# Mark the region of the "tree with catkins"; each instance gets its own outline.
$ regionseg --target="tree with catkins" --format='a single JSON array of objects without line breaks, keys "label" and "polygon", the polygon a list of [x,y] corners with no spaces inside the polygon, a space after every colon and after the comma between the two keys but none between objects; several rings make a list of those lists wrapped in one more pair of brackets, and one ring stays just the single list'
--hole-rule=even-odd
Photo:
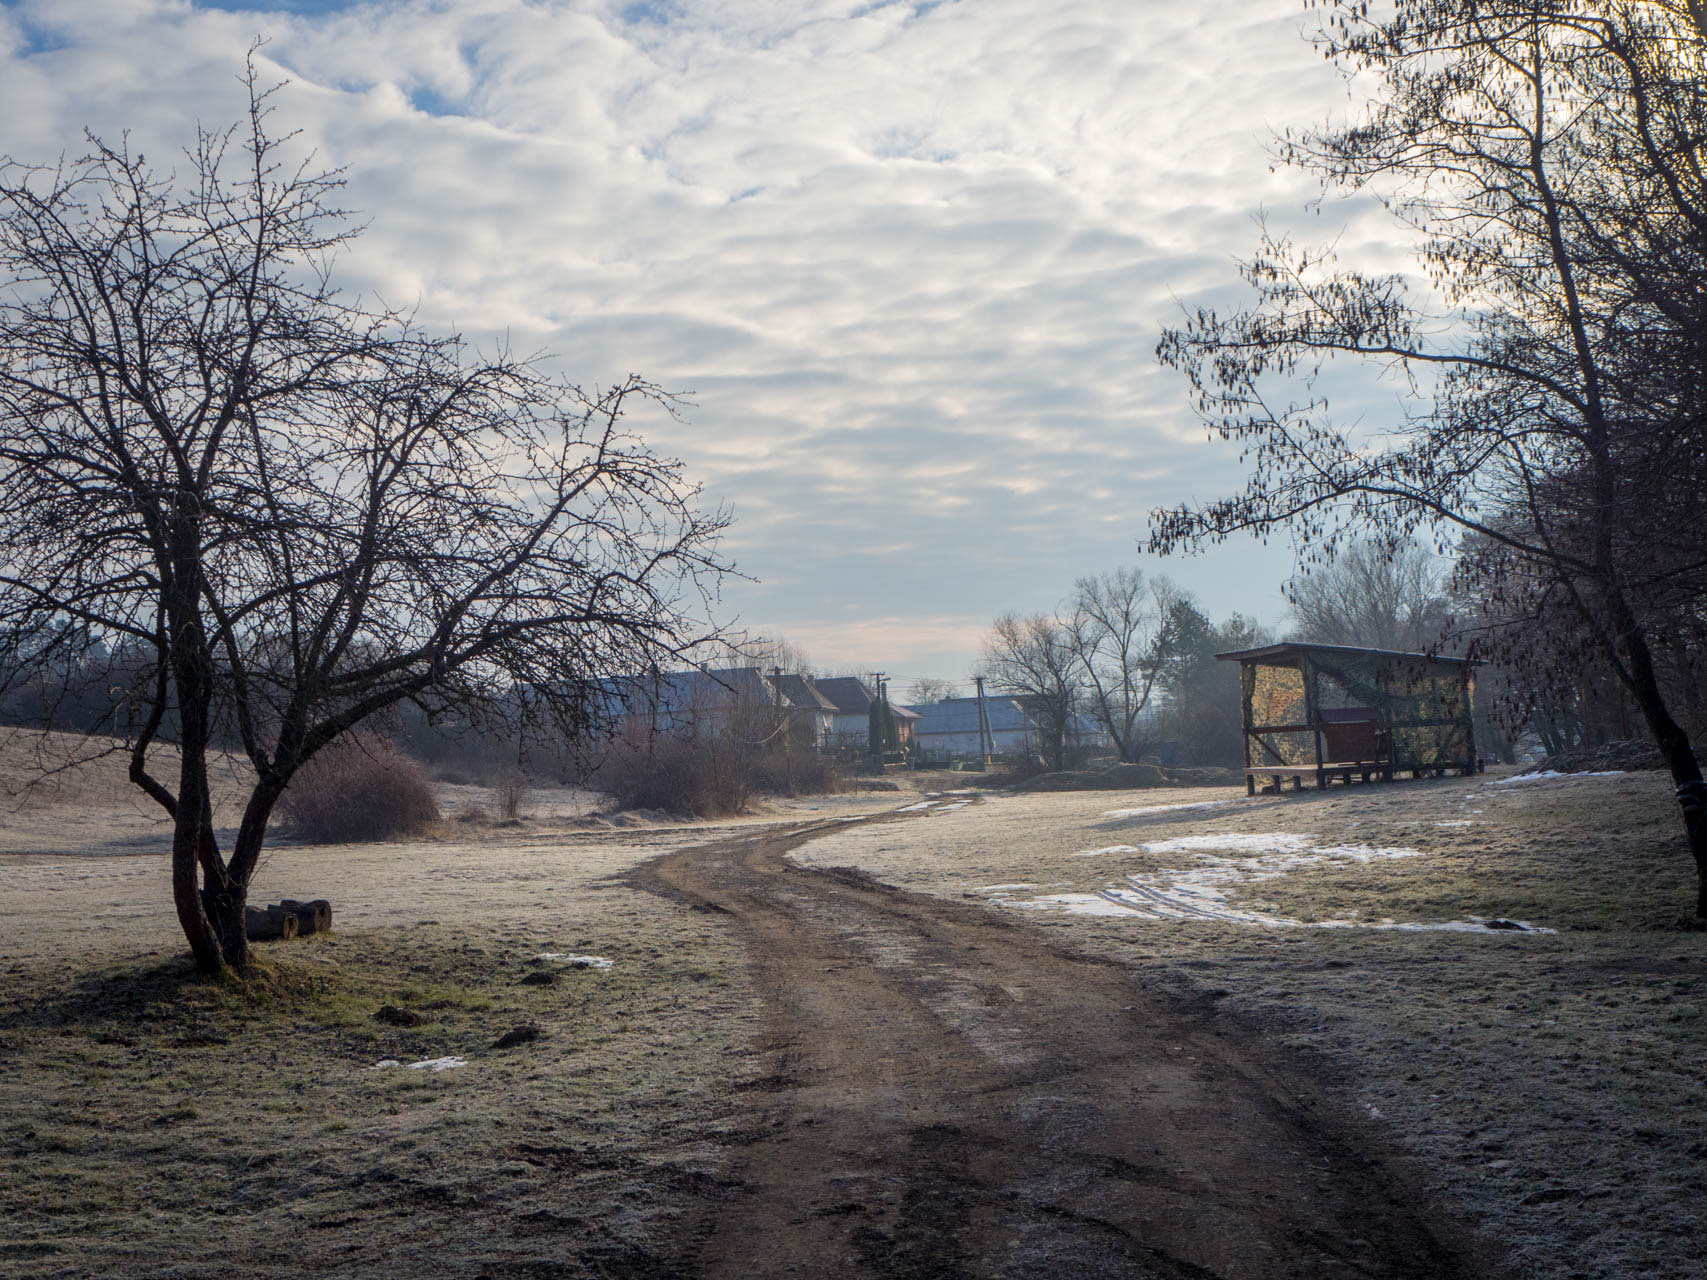
[{"label": "tree with catkins", "polygon": [[[1368,274],[1269,234],[1242,270],[1255,301],[1231,315],[1201,309],[1161,339],[1159,359],[1187,374],[1197,411],[1215,433],[1244,447],[1251,478],[1235,496],[1155,513],[1148,546],[1156,552],[1287,526],[1312,553],[1329,555],[1347,539],[1377,537],[1393,547],[1419,533],[1467,546],[1467,572],[1491,599],[1543,592],[1628,691],[1669,766],[1699,880],[1696,913],[1707,918],[1707,786],[1659,669],[1658,649],[1681,615],[1700,617],[1707,535],[1707,181],[1699,143],[1707,124],[1707,11],[1695,0],[1400,0],[1376,10],[1358,0],[1325,0],[1315,38],[1325,54],[1370,90],[1354,118],[1281,137],[1280,160],[1319,174],[1325,189],[1375,194],[1415,238],[1417,274]],[[1339,420],[1316,390],[1317,375],[1337,360],[1365,362],[1410,380],[1411,409],[1377,424]]]}]

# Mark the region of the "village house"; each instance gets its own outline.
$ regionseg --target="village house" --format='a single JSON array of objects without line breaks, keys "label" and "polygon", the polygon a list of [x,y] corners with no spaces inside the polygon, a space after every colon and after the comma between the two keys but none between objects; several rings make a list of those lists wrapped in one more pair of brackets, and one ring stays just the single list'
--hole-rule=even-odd
[{"label": "village house", "polygon": [[[829,744],[844,749],[865,749],[868,743],[868,730],[870,710],[875,698],[874,692],[857,677],[838,677],[813,681],[816,690],[833,704],[836,709]],[[891,702],[890,707],[895,721],[898,739],[902,748],[907,749],[913,745],[919,712]]]}]

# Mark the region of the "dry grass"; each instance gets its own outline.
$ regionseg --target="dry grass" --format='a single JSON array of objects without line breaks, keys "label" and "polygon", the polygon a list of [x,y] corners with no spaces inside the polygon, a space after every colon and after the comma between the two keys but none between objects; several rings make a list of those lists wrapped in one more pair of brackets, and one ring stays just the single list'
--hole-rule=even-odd
[{"label": "dry grass", "polygon": [[[1190,854],[1076,856],[1080,851],[1210,833],[1308,832],[1324,842],[1411,846],[1423,857],[1311,870],[1250,886],[1233,900],[1299,919],[1359,917],[1424,922],[1511,916],[1558,929],[1556,934],[1409,932],[1355,928],[1289,928],[1027,913],[1075,945],[1136,963],[1187,1001],[1209,1001],[1314,1057],[1511,1256],[1522,1274],[1679,1280],[1701,1276],[1696,1222],[1707,1180],[1697,1118],[1707,1103],[1707,935],[1674,927],[1693,899],[1693,877],[1663,777],[1645,775],[1502,787],[1455,779],[1247,801],[1241,791],[1008,796],[920,821],[850,829],[809,846],[797,856],[816,865],[853,865],[915,890],[994,901],[988,886],[1028,884],[1011,898],[1091,891],[1120,882],[1121,875],[1190,864]],[[1109,809],[1230,798],[1216,807],[1110,819]]]}]

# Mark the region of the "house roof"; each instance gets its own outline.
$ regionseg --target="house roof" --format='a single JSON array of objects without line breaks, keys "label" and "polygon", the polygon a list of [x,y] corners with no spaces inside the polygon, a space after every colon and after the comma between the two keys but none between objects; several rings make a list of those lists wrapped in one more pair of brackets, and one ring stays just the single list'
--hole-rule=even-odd
[{"label": "house roof", "polygon": [[823,694],[814,681],[807,677],[795,674],[783,674],[779,681],[783,696],[788,705],[797,709],[834,712],[838,709],[835,703]]},{"label": "house roof", "polygon": [[834,677],[815,681],[816,690],[831,703],[839,714],[865,714],[873,701],[871,693],[857,677]]},{"label": "house roof", "polygon": [[[977,697],[947,699],[924,705],[919,709],[920,719],[915,731],[921,734],[978,732]],[[990,732],[1025,732],[1030,727],[1023,708],[1011,698],[988,697],[984,700]]]},{"label": "house roof", "polygon": [[1479,665],[1476,660],[1409,652],[1330,644],[1316,644],[1300,642],[1284,642],[1247,650],[1227,652],[1215,655],[1220,660],[1262,665],[1295,666],[1300,656],[1318,653],[1396,658],[1415,662],[1457,665]]},{"label": "house roof", "polygon": [[[857,677],[833,677],[813,681],[816,690],[831,702],[839,715],[867,715],[874,700],[871,690]],[[892,702],[890,706],[892,714],[899,720],[918,720],[919,713],[910,708]]]}]

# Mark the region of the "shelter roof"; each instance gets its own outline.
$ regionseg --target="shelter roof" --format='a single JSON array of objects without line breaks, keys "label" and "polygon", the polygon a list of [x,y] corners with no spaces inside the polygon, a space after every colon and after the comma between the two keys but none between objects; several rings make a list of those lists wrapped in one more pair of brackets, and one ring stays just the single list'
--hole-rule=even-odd
[{"label": "shelter roof", "polygon": [[1295,666],[1301,656],[1316,654],[1392,658],[1417,663],[1459,666],[1478,665],[1477,660],[1420,653],[1330,644],[1317,644],[1302,642],[1284,642],[1253,649],[1216,654],[1218,660],[1270,666]]}]

